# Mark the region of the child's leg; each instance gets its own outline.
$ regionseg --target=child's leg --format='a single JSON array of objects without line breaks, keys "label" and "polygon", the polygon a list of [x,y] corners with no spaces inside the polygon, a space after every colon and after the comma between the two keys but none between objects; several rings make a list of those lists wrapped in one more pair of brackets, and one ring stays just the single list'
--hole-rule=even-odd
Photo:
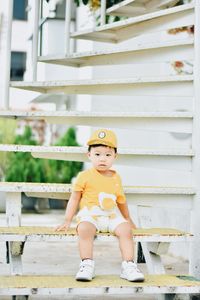
[{"label": "child's leg", "polygon": [[120,277],[129,281],[144,281],[144,276],[141,272],[137,267],[136,263],[132,260],[134,260],[134,246],[132,236],[132,231],[131,226],[127,221],[126,223],[122,223],[117,226],[115,230],[115,234],[116,234],[119,240],[119,243],[122,256],[122,260],[121,273]]},{"label": "child's leg", "polygon": [[85,258],[93,259],[93,243],[94,237],[96,233],[96,227],[91,223],[86,221],[82,221],[84,222],[79,223],[77,230],[79,237],[79,247],[80,255],[81,259],[87,259]]},{"label": "child's leg", "polygon": [[114,231],[119,240],[119,245],[122,257],[123,260],[128,261],[133,261],[134,257],[134,247],[132,234],[132,230],[130,225],[128,222],[124,223],[126,222],[119,224]]}]

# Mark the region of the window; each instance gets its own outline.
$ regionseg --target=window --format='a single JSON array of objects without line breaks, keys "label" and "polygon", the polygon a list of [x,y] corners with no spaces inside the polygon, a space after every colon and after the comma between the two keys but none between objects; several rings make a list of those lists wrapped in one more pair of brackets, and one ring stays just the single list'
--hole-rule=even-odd
[{"label": "window", "polygon": [[26,10],[27,4],[27,0],[14,0],[13,11],[13,19],[20,20],[27,20],[27,14]]},{"label": "window", "polygon": [[24,52],[11,52],[11,66],[10,79],[14,81],[18,81],[23,80],[24,73],[26,69],[26,53]]}]

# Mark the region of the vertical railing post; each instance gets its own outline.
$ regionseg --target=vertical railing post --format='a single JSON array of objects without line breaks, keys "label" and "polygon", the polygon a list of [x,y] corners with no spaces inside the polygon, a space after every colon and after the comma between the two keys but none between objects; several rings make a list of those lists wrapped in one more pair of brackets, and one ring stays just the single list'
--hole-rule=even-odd
[{"label": "vertical railing post", "polygon": [[12,26],[13,8],[13,0],[8,0],[7,3],[7,24],[5,48],[5,61],[6,65],[5,70],[5,78],[3,90],[3,107],[6,109],[10,108],[9,107],[9,92],[10,78],[11,60],[11,48],[12,30]]},{"label": "vertical railing post", "polygon": [[195,155],[192,159],[193,181],[196,191],[194,198],[193,206],[191,214],[191,230],[195,237],[195,241],[191,243],[190,252],[190,273],[200,279],[200,257],[199,253],[200,245],[200,184],[199,180],[200,176],[200,0],[195,0],[195,19],[194,42],[194,51],[195,55],[194,60],[194,108],[193,129],[193,133],[192,144],[195,154]]},{"label": "vertical railing post", "polygon": [[71,18],[72,4],[72,0],[66,0],[66,4],[65,17],[65,39],[64,37],[65,43],[65,53],[66,55],[70,53],[70,28]]},{"label": "vertical railing post", "polygon": [[100,14],[101,12],[100,22],[101,26],[104,25],[105,25],[106,21],[106,0],[101,0],[101,5]]},{"label": "vertical railing post", "polygon": [[32,80],[35,81],[37,80],[37,69],[38,51],[38,44],[39,26],[39,18],[40,4],[40,0],[35,0],[34,3],[34,15],[33,32],[33,36],[32,53],[32,63],[33,69]]}]

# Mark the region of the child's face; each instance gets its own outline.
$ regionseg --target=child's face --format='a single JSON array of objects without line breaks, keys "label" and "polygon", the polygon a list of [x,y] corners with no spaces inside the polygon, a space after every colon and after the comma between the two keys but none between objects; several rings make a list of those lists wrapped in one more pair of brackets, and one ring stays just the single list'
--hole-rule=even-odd
[{"label": "child's face", "polygon": [[116,157],[116,154],[114,149],[110,147],[104,146],[100,146],[96,147],[92,147],[88,153],[88,157],[92,163],[93,167],[97,170],[101,172],[102,172],[106,171],[110,169]]}]

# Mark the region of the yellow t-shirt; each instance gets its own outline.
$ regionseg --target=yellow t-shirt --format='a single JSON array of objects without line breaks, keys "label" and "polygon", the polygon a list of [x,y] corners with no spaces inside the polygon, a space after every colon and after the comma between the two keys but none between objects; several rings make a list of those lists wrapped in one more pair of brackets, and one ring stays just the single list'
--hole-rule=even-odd
[{"label": "yellow t-shirt", "polygon": [[73,191],[81,191],[82,195],[80,203],[80,209],[86,208],[90,210],[94,207],[98,206],[102,209],[108,211],[113,209],[118,205],[115,203],[125,203],[126,199],[122,188],[121,179],[119,175],[113,170],[113,176],[110,177],[104,176],[100,173],[94,168],[89,169],[79,173],[73,186]]}]

